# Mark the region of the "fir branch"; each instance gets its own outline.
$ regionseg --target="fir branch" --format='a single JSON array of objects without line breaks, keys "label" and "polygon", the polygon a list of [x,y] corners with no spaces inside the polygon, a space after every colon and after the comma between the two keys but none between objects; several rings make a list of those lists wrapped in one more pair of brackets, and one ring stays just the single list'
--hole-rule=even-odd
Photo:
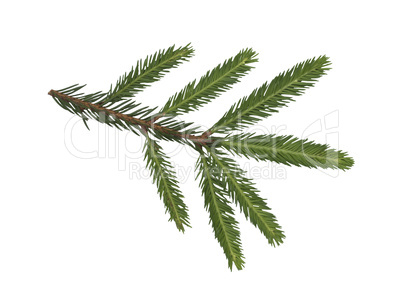
[{"label": "fir branch", "polygon": [[293,96],[300,96],[308,87],[313,87],[315,82],[322,76],[326,74],[325,72],[331,68],[327,67],[330,65],[329,58],[325,56],[321,56],[316,59],[312,58],[298,64],[274,78],[270,83],[266,82],[259,88],[254,90],[249,96],[243,98],[231,107],[218,122],[209,129],[210,133],[222,133],[236,130],[240,130],[251,124],[255,124],[262,119],[271,115],[278,110],[275,109],[285,106],[289,102],[294,101]]},{"label": "fir branch", "polygon": [[183,201],[184,196],[181,193],[178,186],[178,182],[172,166],[168,161],[168,157],[163,153],[162,149],[155,140],[151,139],[147,133],[144,133],[146,137],[146,143],[144,147],[145,154],[144,159],[146,160],[147,166],[150,170],[153,177],[153,182],[157,184],[159,194],[161,199],[163,196],[163,201],[167,211],[169,211],[170,217],[169,221],[174,220],[179,231],[184,232],[184,226],[190,227],[187,207]]},{"label": "fir branch", "polygon": [[205,201],[205,208],[210,212],[210,222],[212,225],[216,238],[223,249],[228,261],[228,267],[232,270],[233,262],[238,270],[240,270],[244,267],[244,257],[242,253],[240,238],[240,232],[238,227],[238,223],[234,218],[234,211],[230,206],[227,198],[229,195],[224,189],[222,181],[219,178],[216,172],[216,166],[213,166],[208,156],[203,154],[200,149],[200,155],[197,161],[196,167],[198,171],[197,178],[200,177],[200,184]]},{"label": "fir branch", "polygon": [[[345,152],[332,149],[326,144],[318,144],[291,136],[259,135],[244,133],[233,135],[232,131],[240,130],[269,116],[301,94],[329,69],[330,60],[325,56],[307,60],[280,74],[268,84],[267,82],[231,107],[217,123],[203,133],[191,123],[176,120],[175,116],[195,110],[214,99],[227,90],[251,69],[250,63],[256,62],[256,53],[250,49],[246,49],[205,74],[198,83],[192,81],[184,89],[172,96],[159,113],[155,114],[155,108],[143,107],[133,99],[134,95],[150,84],[158,80],[171,68],[188,59],[194,50],[188,45],[174,50],[174,46],[156,53],[137,63],[137,67],[119,79],[115,87],[106,93],[98,92],[87,94],[80,92],[84,86],[74,85],[58,90],[50,90],[48,94],[64,109],[82,118],[86,127],[90,118],[121,130],[126,129],[138,135],[141,133],[145,135],[144,157],[167,211],[179,230],[184,232],[184,226],[189,226],[188,210],[183,200],[174,171],[169,159],[157,141],[161,140],[176,141],[190,146],[200,154],[196,164],[197,173],[204,198],[205,207],[209,213],[215,236],[224,251],[231,270],[234,264],[240,270],[244,265],[238,223],[234,218],[234,212],[229,203],[229,199],[235,203],[254,226],[258,227],[269,243],[275,246],[281,244],[285,237],[271,210],[260,196],[254,184],[236,162],[219,149],[224,149],[231,153],[262,161],[271,161],[288,165],[348,170],[355,162]],[[214,133],[225,133],[221,136],[211,135]]]},{"label": "fir branch", "polygon": [[248,65],[258,61],[256,60],[257,53],[250,49],[245,49],[241,51],[234,57],[227,59],[224,63],[217,66],[203,76],[196,85],[196,80],[195,80],[187,85],[179,92],[170,98],[160,112],[159,115],[179,115],[193,111],[206,104],[217,97],[222,93],[232,87],[235,83],[239,82],[239,78],[243,76],[254,67]]},{"label": "fir branch", "polygon": [[212,156],[213,166],[219,167],[221,173],[220,174],[231,197],[239,206],[247,219],[255,226],[259,228],[262,233],[267,239],[269,244],[274,245],[280,245],[285,237],[281,228],[278,224],[275,216],[268,211],[272,210],[265,204],[265,200],[258,195],[259,191],[255,188],[253,183],[249,179],[244,176],[245,173],[235,161],[217,149],[213,149],[210,154]]},{"label": "fir branch", "polygon": [[144,60],[137,61],[137,66],[132,68],[130,72],[125,74],[119,78],[114,88],[111,84],[110,89],[105,98],[101,100],[100,104],[105,104],[111,102],[117,102],[133,96],[144,89],[152,83],[157,81],[165,75],[168,71],[168,70],[176,67],[183,62],[188,60],[193,55],[194,49],[189,45],[175,49],[175,44],[165,50],[160,50],[152,55],[147,56]]},{"label": "fir branch", "polygon": [[215,142],[215,145],[222,147],[229,151],[241,156],[249,157],[263,161],[267,160],[282,164],[288,165],[303,166],[311,168],[325,168],[346,170],[351,168],[355,161],[345,152],[332,149],[326,144],[318,144],[306,139],[299,139],[293,136],[257,135],[246,133],[228,137]]}]

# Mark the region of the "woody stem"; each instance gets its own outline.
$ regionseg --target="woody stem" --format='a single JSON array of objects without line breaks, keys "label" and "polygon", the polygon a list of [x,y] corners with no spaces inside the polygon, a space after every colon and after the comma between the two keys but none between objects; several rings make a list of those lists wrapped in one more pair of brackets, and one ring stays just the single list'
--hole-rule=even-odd
[{"label": "woody stem", "polygon": [[210,144],[214,141],[208,138],[203,135],[199,136],[190,134],[183,133],[179,131],[154,123],[156,119],[146,120],[134,117],[121,113],[115,111],[111,109],[106,108],[98,104],[91,103],[59,92],[55,90],[51,90],[47,93],[51,96],[65,101],[70,102],[84,109],[88,109],[92,111],[102,112],[106,114],[129,123],[140,126],[143,129],[151,129],[174,137],[179,138],[187,139],[197,144],[204,145]]}]

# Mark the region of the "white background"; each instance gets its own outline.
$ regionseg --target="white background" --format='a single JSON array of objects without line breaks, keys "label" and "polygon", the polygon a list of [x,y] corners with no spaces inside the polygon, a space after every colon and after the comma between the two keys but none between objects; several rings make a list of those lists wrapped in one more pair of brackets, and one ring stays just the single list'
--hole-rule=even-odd
[{"label": "white background", "polygon": [[[215,287],[225,285],[232,287],[402,287],[401,187],[400,182],[401,144],[400,88],[401,74],[400,9],[397,1],[279,1],[250,1],[108,1],[3,1],[0,8],[1,49],[0,58],[1,104],[0,287]],[[246,263],[245,270],[230,272],[222,250],[214,237],[193,170],[196,156],[172,143],[162,143],[176,166],[190,171],[180,184],[189,207],[192,227],[182,235],[168,219],[151,179],[145,175],[135,176],[129,168],[144,169],[141,150],[142,139],[124,132],[116,133],[90,120],[91,132],[73,117],[55,103],[47,93],[50,89],[60,89],[75,83],[87,84],[86,92],[104,90],[140,58],[173,44],[185,46],[190,41],[197,55],[137,97],[147,105],[163,105],[167,98],[186,84],[243,48],[250,47],[259,52],[259,63],[239,84],[206,107],[185,116],[185,120],[209,126],[225,112],[231,104],[280,72],[308,58],[325,54],[331,58],[333,69],[302,97],[259,125],[259,130],[308,138],[349,152],[357,162],[350,171],[333,174],[307,168],[285,167],[285,180],[280,178],[269,164],[242,160],[242,164],[257,169],[271,167],[267,177],[255,175],[254,179],[286,233],[285,243],[277,248],[270,247],[264,237],[237,211]],[[304,132],[318,123],[323,124],[323,129],[314,134]],[[332,122],[330,132],[324,124]]]}]

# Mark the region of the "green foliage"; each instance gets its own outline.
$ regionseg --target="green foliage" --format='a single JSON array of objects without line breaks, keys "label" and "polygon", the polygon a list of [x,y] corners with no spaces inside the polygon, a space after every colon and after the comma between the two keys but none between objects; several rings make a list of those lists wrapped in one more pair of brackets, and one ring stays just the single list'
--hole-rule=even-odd
[{"label": "green foliage", "polygon": [[175,116],[197,110],[229,89],[243,76],[252,69],[251,64],[257,61],[257,53],[250,49],[241,50],[238,54],[207,72],[198,82],[194,81],[186,85],[182,90],[170,97],[165,105],[155,114],[156,108],[144,106],[134,100],[136,94],[154,82],[160,80],[167,72],[192,56],[194,50],[188,45],[175,49],[173,46],[155,53],[137,62],[137,66],[128,73],[120,77],[115,86],[105,93],[101,91],[89,94],[81,93],[83,86],[76,84],[60,90],[52,90],[48,93],[64,109],[82,118],[86,126],[90,118],[121,130],[126,129],[136,134],[145,136],[144,159],[157,187],[157,191],[165,206],[170,221],[174,221],[179,231],[184,231],[185,226],[190,227],[188,210],[171,162],[158,142],[162,140],[175,141],[193,148],[200,154],[196,163],[197,175],[215,236],[224,252],[230,269],[234,266],[239,270],[244,267],[244,258],[241,246],[239,224],[234,217],[234,211],[229,202],[234,203],[251,223],[261,231],[271,245],[280,245],[285,237],[281,227],[254,183],[245,176],[245,172],[226,152],[262,161],[270,161],[291,166],[303,166],[311,168],[323,168],[347,170],[353,167],[354,161],[346,152],[334,150],[325,144],[318,144],[306,139],[299,139],[293,136],[269,135],[256,135],[252,133],[244,133],[232,134],[267,117],[299,96],[329,70],[330,63],[328,57],[322,56],[304,61],[279,75],[236,103],[207,131],[202,131],[191,123],[177,120]]},{"label": "green foliage", "polygon": [[293,100],[292,96],[299,96],[308,88],[314,86],[314,82],[320,77],[324,75],[326,71],[330,69],[328,66],[330,65],[329,58],[325,56],[321,56],[316,59],[313,58],[300,63],[285,72],[283,72],[274,78],[270,83],[266,82],[259,88],[254,90],[248,97],[245,97],[232,106],[216,124],[210,129],[211,133],[222,132],[220,133],[229,132],[235,130],[241,130],[249,125],[257,123],[258,121],[271,115],[272,113],[277,112],[276,108],[284,106]]},{"label": "green foliage", "polygon": [[353,159],[347,156],[346,152],[330,149],[327,144],[319,144],[303,139],[299,139],[293,136],[257,135],[247,133],[231,136],[216,142],[216,146],[222,147],[229,151],[241,156],[250,157],[258,160],[265,161],[269,160],[281,164],[299,166],[305,166],[311,168],[327,168],[334,169],[338,168],[342,170],[350,169],[354,163]]},{"label": "green foliage", "polygon": [[229,194],[225,189],[225,185],[219,176],[219,167],[214,165],[210,158],[206,156],[201,152],[196,165],[198,172],[197,178],[200,177],[200,185],[205,201],[205,207],[209,212],[212,225],[216,238],[223,249],[228,261],[228,267],[232,270],[233,262],[237,269],[241,270],[244,265],[244,257],[242,254],[240,239],[240,232],[238,227],[238,223],[234,218],[234,210],[230,207],[228,199]]},{"label": "green foliage", "polygon": [[104,103],[113,102],[117,102],[127,98],[130,98],[145,88],[150,84],[159,80],[168,72],[168,70],[176,67],[184,61],[186,61],[192,56],[194,51],[189,44],[184,47],[179,47],[178,49],[174,49],[174,45],[165,50],[161,50],[153,54],[148,56],[143,60],[138,60],[136,68],[132,67],[130,72],[125,74],[119,78],[114,88],[112,86],[106,96],[102,101]]},{"label": "green foliage", "polygon": [[245,173],[235,161],[217,149],[214,149],[211,154],[213,166],[217,167],[220,172],[222,184],[224,182],[224,189],[227,190],[232,199],[240,206],[240,210],[244,213],[245,217],[255,226],[259,228],[270,244],[274,246],[283,243],[283,238],[285,238],[280,226],[277,224],[275,216],[269,212],[271,210],[262,198],[258,195],[259,191],[254,186],[250,179],[246,178],[244,175]]},{"label": "green foliage", "polygon": [[257,61],[256,56],[258,54],[251,49],[246,49],[241,51],[234,57],[227,59],[221,66],[220,64],[204,75],[196,85],[196,80],[195,80],[184,87],[181,91],[170,97],[165,106],[161,109],[160,114],[175,115],[179,115],[193,111],[206,104],[217,97],[223,92],[231,88],[231,86],[239,81],[239,78],[243,76],[254,67],[247,65]]},{"label": "green foliage", "polygon": [[144,147],[144,155],[147,166],[150,170],[153,177],[153,182],[157,184],[159,194],[163,201],[167,211],[169,211],[170,215],[169,221],[174,220],[178,229],[184,232],[184,226],[190,226],[189,223],[188,209],[183,201],[184,196],[181,193],[178,186],[178,182],[172,166],[169,162],[169,158],[163,153],[162,149],[155,140],[151,139],[145,132],[146,138],[146,144]]}]

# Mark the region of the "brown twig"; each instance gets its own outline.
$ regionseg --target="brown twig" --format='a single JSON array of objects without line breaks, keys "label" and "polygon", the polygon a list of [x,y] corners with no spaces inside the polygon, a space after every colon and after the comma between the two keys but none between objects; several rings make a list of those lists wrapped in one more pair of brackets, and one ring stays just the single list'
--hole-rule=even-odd
[{"label": "brown twig", "polygon": [[162,113],[154,117],[150,120],[151,122],[152,123],[153,123],[159,119],[160,118],[165,116],[165,113]]},{"label": "brown twig", "polygon": [[59,92],[55,90],[50,90],[48,93],[50,96],[58,98],[65,101],[70,102],[78,106],[83,109],[89,109],[93,111],[103,112],[108,115],[111,115],[116,118],[132,124],[141,126],[145,130],[151,129],[174,137],[179,138],[187,139],[197,144],[203,145],[207,145],[213,143],[213,140],[205,136],[204,134],[200,136],[189,134],[183,133],[179,131],[165,127],[155,123],[154,122],[158,119],[164,115],[157,116],[150,120],[145,120],[137,118],[124,114],[115,111],[104,107],[98,104],[91,103],[68,95]]}]

